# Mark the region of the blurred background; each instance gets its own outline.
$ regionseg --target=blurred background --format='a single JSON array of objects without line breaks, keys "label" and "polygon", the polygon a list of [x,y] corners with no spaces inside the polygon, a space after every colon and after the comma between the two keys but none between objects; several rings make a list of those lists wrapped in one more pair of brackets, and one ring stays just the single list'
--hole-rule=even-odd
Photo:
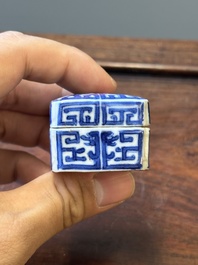
[{"label": "blurred background", "polygon": [[198,39],[198,0],[166,0],[162,1],[156,0],[101,0],[97,1],[91,0],[36,0],[32,1],[22,0],[0,0],[0,31],[12,30],[16,30],[24,32],[41,33],[75,34],[82,35],[125,36],[129,36],[137,38],[155,38],[178,39]]}]

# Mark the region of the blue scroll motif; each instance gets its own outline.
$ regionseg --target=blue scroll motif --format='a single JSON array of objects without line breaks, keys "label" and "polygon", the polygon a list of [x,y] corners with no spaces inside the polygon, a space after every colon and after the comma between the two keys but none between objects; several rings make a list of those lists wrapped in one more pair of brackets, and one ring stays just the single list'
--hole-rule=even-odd
[{"label": "blue scroll motif", "polygon": [[103,170],[120,169],[141,169],[142,165],[141,159],[142,155],[143,135],[144,131],[136,129],[129,130],[121,129],[117,131],[103,130],[95,130],[89,129],[84,131],[80,131],[75,130],[69,131],[57,130],[56,134],[58,168],[60,170],[77,170],[79,169],[84,170],[88,169],[93,171],[103,169]]},{"label": "blue scroll motif", "polygon": [[113,159],[115,156],[115,152],[109,152],[109,155],[108,152],[106,152],[106,148],[104,147],[109,146],[116,146],[116,141],[118,141],[119,137],[116,135],[115,137],[114,134],[110,131],[105,131],[101,133],[102,150],[102,157],[104,160],[102,161],[110,160],[108,159]]},{"label": "blue scroll motif", "polygon": [[98,131],[91,131],[87,135],[83,135],[82,134],[81,139],[84,140],[84,144],[87,146],[94,146],[94,152],[92,151],[88,151],[89,160],[90,159],[95,160],[96,165],[99,167],[100,167],[100,136]]},{"label": "blue scroll motif", "polygon": [[86,94],[84,95],[78,95],[66,97],[62,98],[58,104],[58,113],[57,122],[55,126],[59,126],[64,127],[64,126],[71,127],[76,126],[80,127],[103,126],[109,126],[113,125],[124,126],[143,125],[144,119],[144,107],[145,101],[138,97],[128,95],[100,94]]},{"label": "blue scroll motif", "polygon": [[142,125],[143,123],[143,103],[139,102],[133,102],[135,103],[127,102],[112,102],[108,103],[104,102],[102,104],[102,125],[114,125],[125,126],[130,125],[128,126],[135,125]]},{"label": "blue scroll motif", "polygon": [[[111,141],[106,137],[104,137],[108,134],[101,133],[103,134],[102,141],[102,147],[103,165],[103,169],[140,169],[142,166],[141,159],[142,155],[143,135],[143,131],[141,130],[122,130],[118,132],[118,135],[115,135],[111,134],[112,141]],[[111,152],[109,152],[109,146],[112,146],[112,142],[114,142],[114,143],[115,148],[114,148],[113,152],[111,147]],[[118,141],[115,142],[113,141],[118,137]],[[136,141],[133,140],[136,138]]]},{"label": "blue scroll motif", "polygon": [[54,101],[58,101],[73,100],[79,100],[94,99],[92,100],[99,99],[131,99],[141,99],[141,97],[129,95],[121,94],[106,94],[108,93],[102,94],[94,93],[90,93],[88,94],[78,94],[67,96],[60,98],[59,98]]},{"label": "blue scroll motif", "polygon": [[99,102],[95,101],[97,102],[78,102],[66,103],[62,103],[59,105],[58,120],[58,125],[61,126],[97,126],[99,123],[99,110],[100,112],[99,106]]},{"label": "blue scroll motif", "polygon": [[[85,149],[83,148],[76,148],[76,144],[79,144],[80,142],[80,137],[79,132],[57,132],[57,147],[58,147],[60,151],[58,151],[58,163],[60,168],[65,162],[86,161],[84,160],[86,160],[84,156],[78,156],[78,154],[81,154],[85,152]],[[64,153],[64,152],[70,155],[65,156],[65,161],[63,161],[62,153]],[[65,138],[62,137],[65,136]]]},{"label": "blue scroll motif", "polygon": [[86,99],[84,100],[89,99],[94,99],[92,100],[98,99],[100,98],[100,94],[91,93],[89,94],[78,94],[62,97],[55,100],[56,101],[74,100],[80,100],[84,99],[82,100]]},{"label": "blue scroll motif", "polygon": [[141,99],[141,97],[128,95],[122,94],[100,94],[102,100],[103,99],[112,99],[110,100],[115,99]]},{"label": "blue scroll motif", "polygon": [[[99,136],[98,132],[92,132],[88,135],[80,135],[80,131],[71,131],[73,132],[65,131],[56,131],[57,156],[58,164],[58,169],[64,170],[71,169],[69,170],[76,169],[83,169],[96,170],[100,169],[101,165],[100,157],[99,140]],[[94,151],[87,151],[86,145],[93,147]],[[82,141],[83,138],[83,143]]]}]

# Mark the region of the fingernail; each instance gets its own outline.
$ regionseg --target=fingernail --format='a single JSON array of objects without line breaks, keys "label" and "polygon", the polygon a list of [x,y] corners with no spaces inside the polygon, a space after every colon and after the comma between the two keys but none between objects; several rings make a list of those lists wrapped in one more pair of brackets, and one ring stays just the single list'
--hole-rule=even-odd
[{"label": "fingernail", "polygon": [[68,96],[73,94],[69,91],[63,88],[62,91],[62,96]]},{"label": "fingernail", "polygon": [[134,191],[135,185],[133,177],[130,172],[126,171],[128,172],[106,172],[95,175],[94,180],[96,198],[98,206],[106,206],[112,204],[121,202],[132,196],[132,195]]},{"label": "fingernail", "polygon": [[117,84],[115,80],[111,77],[111,81],[114,87],[117,88]]}]

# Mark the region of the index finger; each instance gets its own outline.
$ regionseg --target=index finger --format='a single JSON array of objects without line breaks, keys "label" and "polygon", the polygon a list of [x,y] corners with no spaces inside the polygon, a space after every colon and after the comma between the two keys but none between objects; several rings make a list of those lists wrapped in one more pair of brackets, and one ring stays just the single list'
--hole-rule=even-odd
[{"label": "index finger", "polygon": [[115,83],[109,75],[90,57],[81,51],[73,47],[62,44],[55,41],[27,35],[17,32],[7,32],[0,34],[0,61],[1,65],[0,70],[0,97],[4,96],[14,88],[23,79],[44,83],[56,83],[65,88],[69,88],[71,92],[78,93],[105,92],[109,93],[113,92],[116,86]]}]

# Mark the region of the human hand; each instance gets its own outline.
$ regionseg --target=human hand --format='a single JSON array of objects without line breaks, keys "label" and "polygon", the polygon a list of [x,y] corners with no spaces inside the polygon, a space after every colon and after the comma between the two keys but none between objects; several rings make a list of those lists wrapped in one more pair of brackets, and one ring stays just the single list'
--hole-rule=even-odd
[{"label": "human hand", "polygon": [[[133,194],[134,188],[134,181],[130,172],[80,173],[52,173],[49,166],[37,158],[25,152],[6,150],[0,150],[0,184],[8,183],[16,180],[25,184],[17,188],[9,191],[0,192],[0,264],[25,264],[38,247],[58,232],[93,215],[103,212],[119,204]],[[73,93],[105,92],[110,93],[114,91],[116,85],[106,72],[101,68],[88,56],[75,48],[49,40],[13,32],[0,33],[0,137],[2,142],[32,147],[37,146],[49,151],[49,121],[48,114],[50,101],[69,93],[64,89],[69,89]]]}]

